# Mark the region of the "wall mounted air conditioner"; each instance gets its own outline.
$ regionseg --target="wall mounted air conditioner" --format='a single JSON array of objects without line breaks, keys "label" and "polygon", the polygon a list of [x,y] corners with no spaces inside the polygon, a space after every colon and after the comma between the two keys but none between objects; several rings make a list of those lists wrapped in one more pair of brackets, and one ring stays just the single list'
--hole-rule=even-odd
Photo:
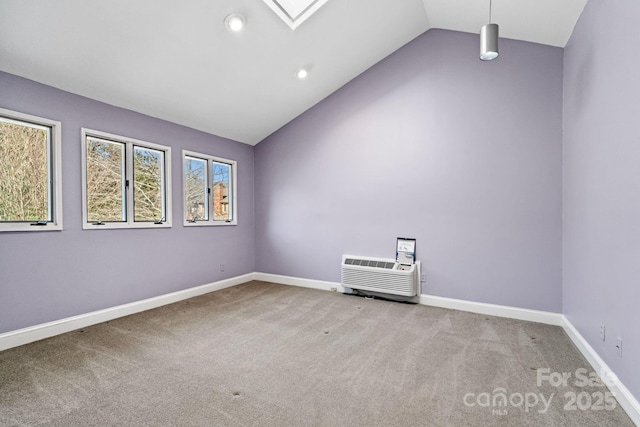
[{"label": "wall mounted air conditioner", "polygon": [[347,288],[412,297],[418,295],[420,261],[410,265],[403,265],[392,259],[377,258],[347,255],[343,255],[342,260],[342,285]]}]

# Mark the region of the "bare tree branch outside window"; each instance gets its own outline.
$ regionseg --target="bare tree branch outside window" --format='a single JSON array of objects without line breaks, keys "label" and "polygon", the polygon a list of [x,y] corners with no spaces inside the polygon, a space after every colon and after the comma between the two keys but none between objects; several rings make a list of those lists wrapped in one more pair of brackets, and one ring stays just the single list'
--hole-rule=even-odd
[{"label": "bare tree branch outside window", "polygon": [[87,185],[87,209],[89,222],[99,222],[126,221],[125,188],[125,144],[92,138],[87,138]]},{"label": "bare tree branch outside window", "polygon": [[206,160],[190,157],[185,157],[185,167],[184,185],[185,191],[185,217],[188,222],[205,221],[209,219],[207,196],[208,188],[205,175],[207,164]]},{"label": "bare tree branch outside window", "polygon": [[0,222],[51,221],[50,201],[49,157],[50,129],[40,126],[21,124],[11,121],[0,120]]},{"label": "bare tree branch outside window", "polygon": [[136,146],[134,149],[134,164],[133,168],[134,176],[134,221],[164,221],[164,153],[161,151]]}]

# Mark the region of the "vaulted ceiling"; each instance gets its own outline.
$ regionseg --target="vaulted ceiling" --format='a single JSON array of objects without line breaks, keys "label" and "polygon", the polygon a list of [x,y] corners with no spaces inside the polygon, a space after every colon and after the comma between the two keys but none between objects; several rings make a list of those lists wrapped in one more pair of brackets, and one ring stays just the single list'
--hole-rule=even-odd
[{"label": "vaulted ceiling", "polygon": [[[293,29],[263,0],[0,0],[0,70],[21,76],[74,93],[245,143],[254,145],[394,51],[429,29],[437,28],[476,33],[489,21],[489,0],[329,0],[325,3],[311,0],[272,0],[276,7],[290,7],[297,13],[309,8],[318,9]],[[491,0],[491,21],[500,24],[500,37],[564,47],[587,0]],[[245,16],[246,26],[238,33],[230,32],[223,21],[231,12]],[[296,78],[296,71],[303,67],[309,71],[304,80]]]}]

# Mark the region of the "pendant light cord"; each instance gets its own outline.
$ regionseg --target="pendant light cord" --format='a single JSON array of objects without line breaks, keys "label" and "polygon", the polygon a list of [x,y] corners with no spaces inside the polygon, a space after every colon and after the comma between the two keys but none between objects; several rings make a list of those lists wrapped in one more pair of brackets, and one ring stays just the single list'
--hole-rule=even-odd
[{"label": "pendant light cord", "polygon": [[491,19],[492,5],[492,0],[490,0],[490,4],[489,19],[489,23],[491,23]]}]

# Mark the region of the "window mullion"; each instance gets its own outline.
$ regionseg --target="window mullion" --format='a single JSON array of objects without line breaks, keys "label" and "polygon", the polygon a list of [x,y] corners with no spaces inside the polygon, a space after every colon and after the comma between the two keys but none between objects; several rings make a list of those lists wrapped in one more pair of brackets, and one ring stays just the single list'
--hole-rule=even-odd
[{"label": "window mullion", "polygon": [[161,207],[161,217],[160,222],[163,222],[167,220],[167,187],[166,175],[167,167],[167,159],[166,152],[163,151],[161,155],[162,155],[162,167],[160,171],[161,177],[161,185],[162,189],[161,196],[162,200],[161,201],[162,206]]},{"label": "window mullion", "polygon": [[48,208],[47,217],[46,221],[49,223],[55,221],[54,217],[53,212],[55,212],[55,186],[56,184],[53,177],[54,163],[56,159],[54,158],[53,151],[54,151],[52,146],[53,142],[51,132],[52,134],[52,129],[48,128],[46,132],[47,138],[47,168],[48,190]]},{"label": "window mullion", "polygon": [[211,173],[212,163],[212,159],[207,159],[207,164],[205,174],[206,172],[207,192],[207,205],[208,213],[207,224],[213,224],[213,217],[214,213],[213,206],[213,174]]},{"label": "window mullion", "polygon": [[133,167],[133,144],[129,143],[125,143],[125,169],[126,191],[125,204],[126,202],[126,224],[131,225],[134,223],[134,205],[133,198],[134,200],[133,191],[134,184]]}]

